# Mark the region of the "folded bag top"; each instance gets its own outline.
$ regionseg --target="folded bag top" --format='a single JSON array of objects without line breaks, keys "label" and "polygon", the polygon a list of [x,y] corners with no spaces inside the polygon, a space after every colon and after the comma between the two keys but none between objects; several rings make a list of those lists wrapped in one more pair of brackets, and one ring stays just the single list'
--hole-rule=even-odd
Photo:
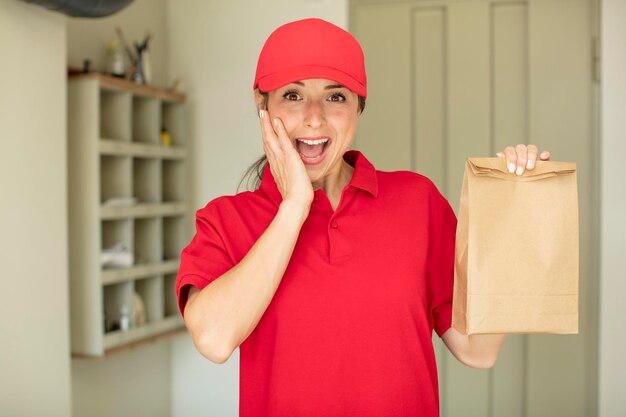
[{"label": "folded bag top", "polygon": [[571,162],[543,161],[536,161],[536,166],[531,170],[525,170],[521,176],[515,175],[508,172],[506,164],[506,159],[502,157],[474,157],[468,159],[469,166],[475,176],[487,176],[512,181],[532,181],[561,174],[564,174],[576,172],[576,164]]}]

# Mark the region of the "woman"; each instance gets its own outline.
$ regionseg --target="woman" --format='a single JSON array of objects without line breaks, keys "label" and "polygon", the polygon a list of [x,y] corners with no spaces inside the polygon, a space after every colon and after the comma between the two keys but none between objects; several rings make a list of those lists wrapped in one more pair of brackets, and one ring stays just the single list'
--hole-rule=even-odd
[{"label": "woman", "polygon": [[[240,416],[438,416],[439,412],[436,362],[431,337],[434,329],[457,359],[472,367],[489,368],[495,361],[505,335],[462,335],[450,326],[456,220],[451,207],[427,178],[409,171],[378,172],[362,153],[350,150],[367,94],[363,53],[357,41],[347,32],[321,19],[307,19],[280,26],[267,40],[260,55],[254,85],[267,164],[263,168],[261,185],[255,191],[217,198],[197,212],[197,234],[183,251],[177,283],[180,310],[197,349],[211,361],[222,364],[240,346]],[[518,145],[499,154],[518,175],[535,166],[537,147]]]}]

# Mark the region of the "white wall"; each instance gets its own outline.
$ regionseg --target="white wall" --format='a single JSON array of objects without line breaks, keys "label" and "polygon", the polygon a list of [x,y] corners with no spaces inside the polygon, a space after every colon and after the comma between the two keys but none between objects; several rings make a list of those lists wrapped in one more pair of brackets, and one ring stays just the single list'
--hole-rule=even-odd
[{"label": "white wall", "polygon": [[624,299],[626,293],[626,207],[625,188],[623,178],[624,162],[626,155],[626,25],[626,3],[622,0],[602,0],[602,105],[601,183],[600,302],[600,330],[599,353],[600,358],[599,371],[599,417],[623,417],[626,413],[626,329],[624,325],[626,314],[626,304]]},{"label": "white wall", "polygon": [[168,417],[170,413],[170,396],[171,386],[170,363],[170,342],[163,341],[101,360],[87,359],[72,359],[72,393],[73,417],[133,417],[137,416],[156,417]]},{"label": "white wall", "polygon": [[[252,87],[258,55],[267,36],[280,24],[306,17],[320,17],[346,28],[348,20],[347,0],[284,0],[262,1],[240,0],[223,1],[213,0],[169,0],[168,5],[169,73],[172,77],[183,76],[185,89],[189,92],[190,133],[196,143],[196,171],[194,175],[196,194],[196,207],[200,207],[216,196],[234,193],[244,171],[257,158],[263,154],[255,107],[252,97]],[[224,365],[215,365],[197,354],[188,337],[184,336],[176,339],[172,349],[172,397],[173,417],[210,416],[236,416],[238,408],[238,350]]]},{"label": "white wall", "polygon": [[0,71],[0,263],[2,267],[0,275],[0,410],[1,416],[52,416],[67,417],[70,413],[70,390],[67,238],[66,131],[65,20],[62,16],[17,0],[0,0],[0,52],[2,56]]}]

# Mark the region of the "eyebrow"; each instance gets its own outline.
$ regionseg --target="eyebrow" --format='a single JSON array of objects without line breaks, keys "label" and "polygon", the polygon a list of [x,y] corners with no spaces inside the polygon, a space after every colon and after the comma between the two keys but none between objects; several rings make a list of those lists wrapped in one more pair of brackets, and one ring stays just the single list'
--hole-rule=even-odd
[{"label": "eyebrow", "polygon": [[[324,87],[325,90],[341,88],[347,88],[343,85],[339,84],[332,84]],[[296,85],[304,86],[304,83],[300,81],[295,81],[297,82],[293,82],[293,84],[298,84]]]}]

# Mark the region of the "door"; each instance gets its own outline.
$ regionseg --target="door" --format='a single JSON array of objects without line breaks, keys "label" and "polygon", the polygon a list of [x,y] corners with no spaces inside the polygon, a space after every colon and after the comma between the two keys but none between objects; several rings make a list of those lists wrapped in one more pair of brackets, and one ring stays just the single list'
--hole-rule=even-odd
[{"label": "door", "polygon": [[431,178],[456,210],[458,204],[465,160],[469,156],[491,156],[508,144],[533,143],[552,152],[554,160],[575,161],[578,167],[580,223],[580,335],[513,335],[508,337],[495,368],[488,370],[473,370],[456,361],[435,334],[434,340],[438,355],[442,417],[587,417],[596,415],[597,289],[597,198],[595,97],[597,86],[593,79],[592,41],[594,30],[594,4],[589,0],[530,0],[524,1],[468,0],[351,0],[350,29],[364,47],[368,79],[368,97],[355,144],[381,170],[414,170]]}]

